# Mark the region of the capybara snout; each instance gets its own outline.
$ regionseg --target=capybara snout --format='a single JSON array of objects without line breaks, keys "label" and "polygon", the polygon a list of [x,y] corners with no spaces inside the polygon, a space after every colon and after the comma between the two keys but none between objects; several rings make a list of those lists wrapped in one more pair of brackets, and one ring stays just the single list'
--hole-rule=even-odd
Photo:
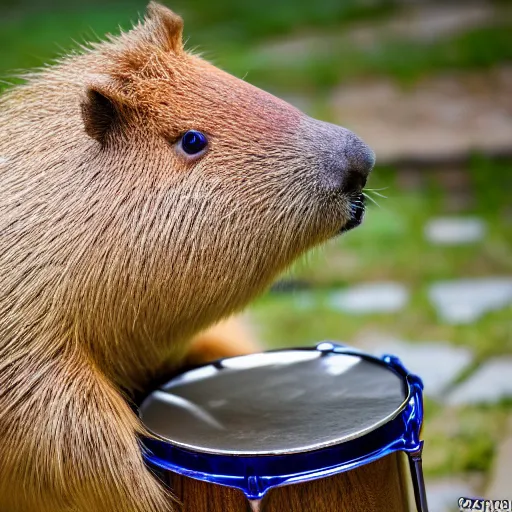
[{"label": "capybara snout", "polygon": [[332,124],[305,117],[303,124],[303,136],[304,144],[308,146],[308,151],[312,151],[316,156],[316,162],[318,166],[318,179],[326,191],[349,195],[356,193],[360,193],[366,184],[369,175],[374,165],[375,159],[373,151],[356,135],[348,129]]}]

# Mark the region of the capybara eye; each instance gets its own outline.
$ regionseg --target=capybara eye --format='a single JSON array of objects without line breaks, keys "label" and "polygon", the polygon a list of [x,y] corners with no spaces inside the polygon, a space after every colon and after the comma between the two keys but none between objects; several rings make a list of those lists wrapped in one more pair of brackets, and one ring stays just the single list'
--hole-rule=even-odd
[{"label": "capybara eye", "polygon": [[189,155],[194,155],[204,150],[208,143],[206,136],[202,133],[194,130],[190,130],[185,133],[182,137],[181,141],[181,145],[184,152]]}]

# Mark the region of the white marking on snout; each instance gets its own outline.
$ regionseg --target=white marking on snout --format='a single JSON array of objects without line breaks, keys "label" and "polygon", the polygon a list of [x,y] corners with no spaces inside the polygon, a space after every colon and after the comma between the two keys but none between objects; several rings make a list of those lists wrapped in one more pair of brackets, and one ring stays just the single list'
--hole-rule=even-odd
[{"label": "white marking on snout", "polygon": [[1,156],[0,157],[0,165],[7,163],[8,163],[9,159],[7,157]]}]

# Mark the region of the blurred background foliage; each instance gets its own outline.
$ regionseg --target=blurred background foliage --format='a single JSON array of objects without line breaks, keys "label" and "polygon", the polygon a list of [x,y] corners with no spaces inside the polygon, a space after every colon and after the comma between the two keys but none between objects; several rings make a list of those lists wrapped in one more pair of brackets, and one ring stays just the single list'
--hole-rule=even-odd
[{"label": "blurred background foliage", "polygon": [[[407,81],[440,69],[485,67],[512,58],[512,33],[509,16],[497,20],[492,26],[476,27],[442,40],[413,41],[409,38],[391,37],[361,48],[344,39],[343,31],[358,22],[390,18],[405,3],[397,0],[323,0],[314,2],[290,0],[261,0],[257,2],[189,0],[173,0],[171,7],[186,19],[186,35],[189,48],[194,48],[238,76],[246,76],[251,82],[275,89],[317,91],[354,77],[384,75]],[[126,29],[144,13],[146,2],[139,0],[85,0],[78,2],[59,0],[1,0],[2,15],[0,21],[0,47],[5,49],[0,56],[0,74],[4,75],[14,70],[37,66],[75,46],[71,40],[81,43],[117,31],[119,27]],[[261,50],[260,44],[291,35],[313,33],[320,30],[325,43],[317,46],[316,51],[297,53],[288,59]]]},{"label": "blurred background foliage", "polygon": [[[512,306],[492,312],[468,325],[454,325],[441,320],[427,296],[428,287],[437,280],[512,275],[512,147],[480,147],[471,139],[465,150],[450,154],[432,144],[425,153],[407,153],[407,147],[388,152],[383,165],[378,165],[368,185],[386,197],[372,194],[379,205],[370,204],[363,226],[305,257],[284,278],[284,284],[257,301],[249,315],[266,346],[290,346],[313,343],[322,339],[339,339],[358,345],[375,334],[418,342],[438,339],[471,348],[476,357],[467,375],[491,356],[512,354]],[[470,17],[465,10],[471,2],[442,2],[436,19],[438,4],[417,0],[265,0],[251,1],[229,0],[173,0],[166,3],[184,17],[187,46],[235,75],[285,97],[314,116],[349,126],[361,126],[361,134],[371,146],[379,144],[379,137],[365,137],[364,126],[371,135],[372,115],[367,113],[366,125],[335,108],[336,93],[346,86],[361,88],[384,83],[405,95],[427,79],[476,83],[475,103],[483,96],[493,101],[493,72],[510,78],[512,59],[511,1],[476,2],[488,15]],[[128,27],[146,10],[144,0],[1,0],[0,5],[0,88],[16,82],[17,71],[38,67],[82,43]],[[432,476],[474,473],[486,480],[510,412],[510,402],[501,402],[492,406],[469,406],[455,411],[429,398],[425,433],[427,440],[426,470]],[[398,281],[409,288],[412,300],[399,312],[356,315],[333,308],[328,295],[358,282]],[[486,236],[471,245],[435,245],[425,238],[425,226],[433,217],[446,216],[475,216],[486,223]],[[425,117],[415,119],[411,129],[421,131],[425,124],[439,122]],[[410,24],[409,10],[419,8],[419,24]],[[496,129],[488,139],[503,137],[503,130]],[[510,127],[510,112],[504,115],[505,128]],[[394,124],[392,114],[388,120],[392,139]]]}]

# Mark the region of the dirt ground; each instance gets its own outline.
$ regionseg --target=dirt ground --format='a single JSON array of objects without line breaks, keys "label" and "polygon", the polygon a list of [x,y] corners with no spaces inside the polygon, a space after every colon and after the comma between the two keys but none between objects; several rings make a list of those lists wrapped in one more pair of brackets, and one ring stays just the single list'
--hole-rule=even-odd
[{"label": "dirt ground", "polygon": [[370,83],[344,84],[334,91],[331,100],[333,117],[363,137],[375,151],[381,164],[409,158],[421,160],[431,157],[441,158],[467,154],[474,151],[491,154],[512,152],[512,65],[498,67],[489,71],[455,72],[425,78],[411,88],[405,88],[389,80],[374,81]]}]

